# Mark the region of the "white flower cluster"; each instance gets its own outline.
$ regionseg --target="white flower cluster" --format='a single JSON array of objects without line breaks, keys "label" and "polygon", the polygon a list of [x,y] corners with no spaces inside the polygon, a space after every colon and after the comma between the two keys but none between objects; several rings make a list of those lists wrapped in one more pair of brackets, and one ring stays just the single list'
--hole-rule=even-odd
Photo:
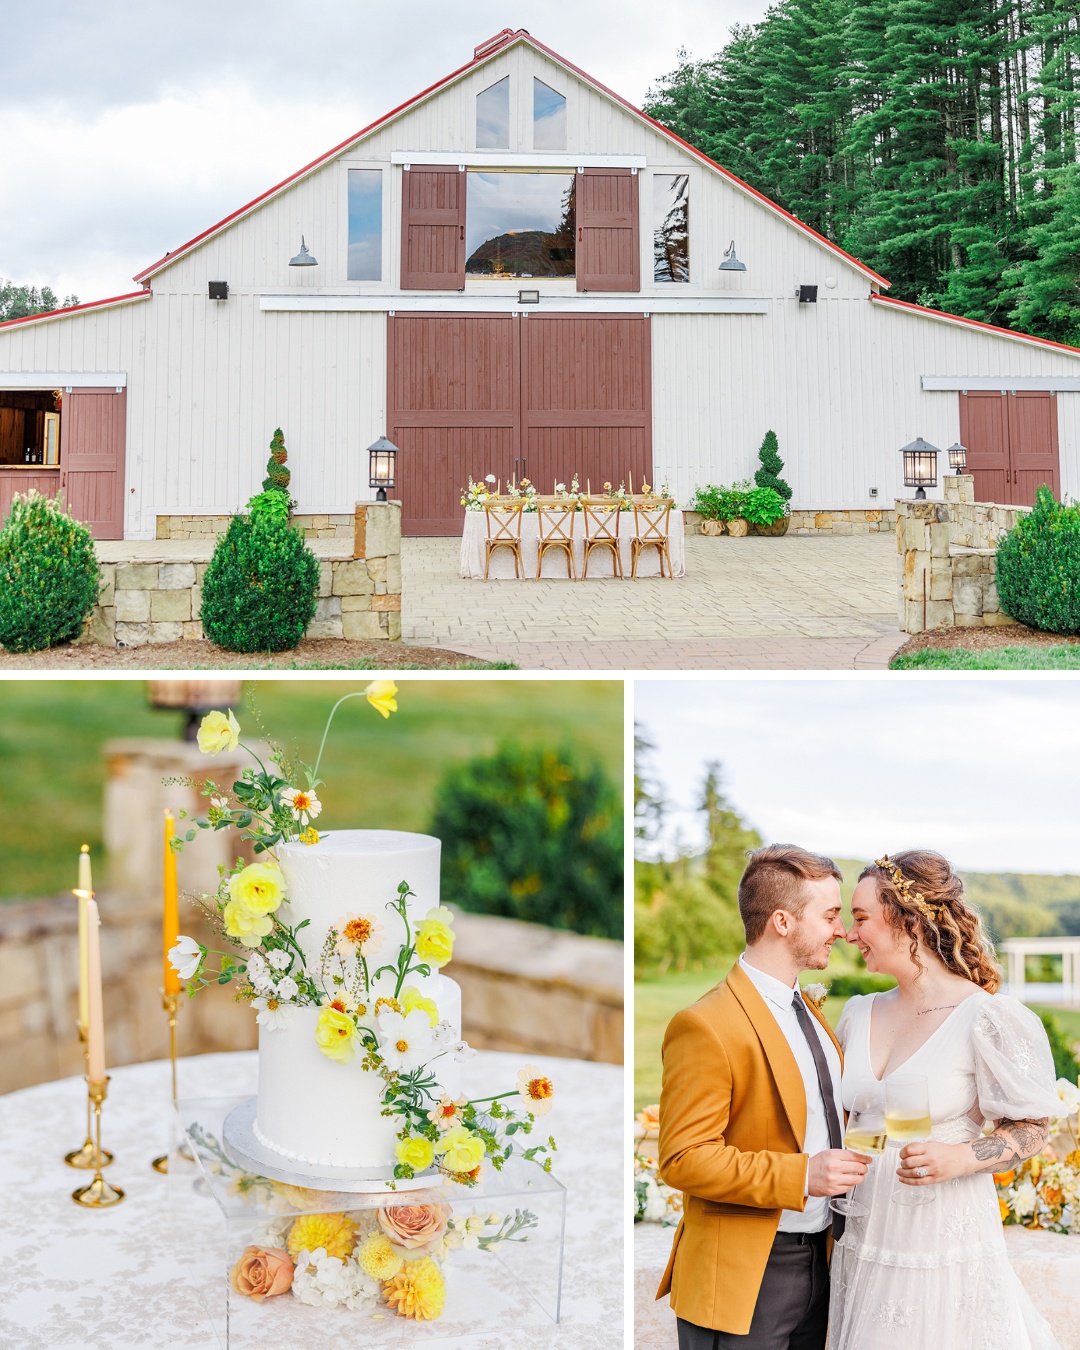
[{"label": "white flower cluster", "polygon": [[[448,1250],[467,1249],[478,1249],[481,1244],[480,1240],[484,1229],[488,1226],[498,1228],[503,1224],[503,1216],[496,1213],[484,1216],[473,1213],[466,1217],[456,1215],[450,1218],[444,1238],[444,1245]],[[493,1250],[500,1244],[494,1237],[483,1244],[487,1250]]]},{"label": "white flower cluster", "polygon": [[682,1208],[682,1196],[660,1180],[654,1161],[634,1155],[635,1221],[655,1222],[670,1226],[677,1224],[681,1216]]},{"label": "white flower cluster", "polygon": [[294,959],[291,953],[281,949],[271,949],[264,954],[255,950],[247,957],[247,975],[258,996],[251,1002],[258,1011],[257,1022],[271,1030],[282,1029],[288,1022],[287,1012],[281,1005],[294,1000],[299,992],[297,981],[288,974]]},{"label": "white flower cluster", "polygon": [[380,1287],[378,1282],[364,1273],[354,1260],[328,1256],[324,1248],[320,1247],[313,1252],[303,1249],[297,1255],[292,1291],[302,1304],[319,1307],[345,1307],[351,1310],[359,1310],[373,1307],[376,1303]]}]

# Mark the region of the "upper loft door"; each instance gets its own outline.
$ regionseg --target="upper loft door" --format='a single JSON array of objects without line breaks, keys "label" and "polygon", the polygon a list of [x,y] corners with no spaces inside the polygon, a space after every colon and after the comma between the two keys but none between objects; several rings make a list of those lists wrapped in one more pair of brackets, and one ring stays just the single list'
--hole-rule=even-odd
[{"label": "upper loft door", "polygon": [[960,441],[968,448],[967,470],[974,475],[975,500],[1009,505],[1032,506],[1038,485],[1047,484],[1057,498],[1060,491],[1059,456],[1056,396],[1051,392],[1025,391],[973,390],[960,394]]},{"label": "upper loft door", "polygon": [[60,489],[73,517],[87,524],[97,540],[118,540],[123,538],[124,486],[126,430],[126,391],[113,388],[78,388],[64,394],[62,408],[62,441]]}]

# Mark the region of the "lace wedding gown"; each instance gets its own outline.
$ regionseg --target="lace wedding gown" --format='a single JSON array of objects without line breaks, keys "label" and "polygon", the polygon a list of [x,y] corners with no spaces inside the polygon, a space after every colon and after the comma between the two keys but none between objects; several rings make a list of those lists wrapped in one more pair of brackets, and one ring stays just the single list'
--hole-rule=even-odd
[{"label": "lace wedding gown", "polygon": [[[829,1350],[1059,1350],[1051,1329],[1036,1311],[1008,1261],[994,1181],[989,1173],[966,1176],[929,1188],[934,1202],[916,1207],[891,1203],[894,1192],[907,1190],[896,1177],[899,1147],[891,1144],[873,1163],[856,1196],[871,1212],[864,1218],[848,1218],[845,1233],[832,1255]],[[970,1140],[981,1132],[969,1114],[973,1109],[987,1120],[1048,1117],[1058,1105],[1052,1056],[1039,1018],[1015,999],[979,992],[963,1000],[918,1051],[894,1072],[925,1074],[929,1085],[933,1140],[948,1143]],[[847,1109],[860,1089],[885,1090],[872,1071],[869,1050],[870,1017],[875,995],[853,997],[846,1006],[837,1031],[844,1049],[843,1098]]]}]

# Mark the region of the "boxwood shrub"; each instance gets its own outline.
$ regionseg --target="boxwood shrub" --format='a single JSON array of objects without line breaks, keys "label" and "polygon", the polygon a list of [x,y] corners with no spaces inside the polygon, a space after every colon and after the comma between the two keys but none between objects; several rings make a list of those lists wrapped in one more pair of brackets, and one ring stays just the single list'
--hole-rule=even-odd
[{"label": "boxwood shrub", "polygon": [[15,494],[10,514],[0,530],[0,645],[10,652],[33,652],[71,641],[80,636],[99,593],[100,571],[88,527],[72,519],[61,503],[31,490],[27,495]]},{"label": "boxwood shrub", "polygon": [[203,581],[201,615],[205,637],[219,646],[236,652],[281,651],[296,647],[315,612],[320,566],[298,530],[271,515],[234,516],[225,534],[219,540]]},{"label": "boxwood shrub", "polygon": [[1035,629],[1064,634],[1080,634],[1080,507],[1057,502],[1046,485],[1037,488],[1035,505],[999,543],[996,556],[996,584],[1001,609],[1012,618]]}]

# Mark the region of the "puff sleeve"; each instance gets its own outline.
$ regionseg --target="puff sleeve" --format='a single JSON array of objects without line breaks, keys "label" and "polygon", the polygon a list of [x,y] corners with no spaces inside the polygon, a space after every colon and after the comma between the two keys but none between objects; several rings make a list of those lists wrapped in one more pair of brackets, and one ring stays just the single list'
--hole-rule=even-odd
[{"label": "puff sleeve", "polygon": [[984,1000],[972,1028],[978,1106],[985,1119],[996,1121],[1005,1118],[1016,1120],[1052,1117],[1060,1113],[1053,1059],[1046,1033],[1038,1016],[1018,1001],[1006,995],[995,995]]},{"label": "puff sleeve", "polygon": [[849,1040],[855,1026],[861,1024],[863,1010],[872,1000],[872,996],[864,995],[854,995],[846,1002],[837,1026],[835,1034],[846,1055]]}]

